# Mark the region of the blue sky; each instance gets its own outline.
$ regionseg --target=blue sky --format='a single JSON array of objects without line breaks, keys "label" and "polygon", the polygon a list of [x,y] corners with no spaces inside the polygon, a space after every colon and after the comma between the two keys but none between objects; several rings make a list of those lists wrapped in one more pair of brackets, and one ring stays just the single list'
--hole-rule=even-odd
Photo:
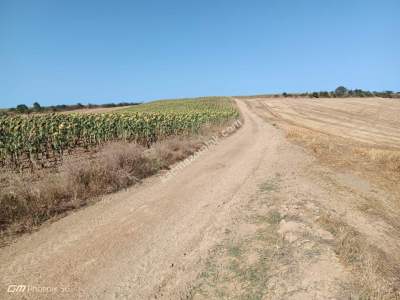
[{"label": "blue sky", "polygon": [[335,1],[305,0],[235,1],[231,0],[171,1],[108,1],[0,0],[0,107],[8,107],[23,103],[30,105],[36,100],[43,105],[83,102],[100,103],[115,101],[139,101],[152,99],[212,95],[230,95],[321,90],[333,90],[337,85],[374,90],[400,90],[400,0],[339,0]]}]

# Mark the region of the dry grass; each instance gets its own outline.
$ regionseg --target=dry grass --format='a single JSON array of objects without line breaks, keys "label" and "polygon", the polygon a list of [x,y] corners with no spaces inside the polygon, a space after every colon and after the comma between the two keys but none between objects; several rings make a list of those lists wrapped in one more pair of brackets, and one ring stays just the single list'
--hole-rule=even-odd
[{"label": "dry grass", "polygon": [[369,160],[374,162],[380,165],[389,170],[400,173],[400,151],[388,150],[383,149],[365,148],[358,148],[354,149],[354,153],[362,156]]},{"label": "dry grass", "polygon": [[[352,140],[338,137],[305,128],[293,126],[286,126],[285,128],[287,138],[309,149],[322,163],[335,168],[354,171],[383,188],[399,194],[398,180],[400,179],[400,151],[389,149],[383,149],[356,142]],[[343,263],[353,270],[356,288],[360,291],[360,299],[400,299],[400,267],[395,263],[399,258],[390,257],[376,246],[369,243],[367,239],[353,228],[333,216],[324,215],[319,218],[319,222],[335,236],[337,254]],[[368,201],[368,213],[373,213],[378,215],[388,223],[397,228],[398,218],[393,218],[393,212],[398,212],[399,203],[394,202],[388,203]]]},{"label": "dry grass", "polygon": [[400,270],[399,266],[392,264],[393,260],[389,259],[386,254],[375,246],[368,243],[366,238],[365,238],[353,228],[330,215],[321,215],[318,220],[320,224],[334,235],[336,243],[336,252],[338,256],[344,264],[353,270],[355,287],[360,293],[360,299],[398,299],[400,296]]},{"label": "dry grass", "polygon": [[398,216],[398,212],[400,208],[400,202],[396,200],[400,198],[400,186],[398,183],[400,179],[400,151],[396,150],[379,148],[355,142],[351,140],[316,132],[308,129],[291,126],[285,128],[289,139],[311,151],[318,159],[321,163],[330,167],[338,169],[341,173],[350,171],[367,180],[389,194],[394,196],[379,201],[368,198],[368,204],[363,205],[362,210],[367,213],[379,216],[392,226],[400,230],[400,222]]},{"label": "dry grass", "polygon": [[305,135],[305,131],[298,127],[287,127],[286,130],[286,137],[290,139],[297,139],[303,137]]},{"label": "dry grass", "polygon": [[152,148],[149,152],[148,156],[153,157],[158,160],[161,168],[166,168],[171,165],[178,161],[182,160],[191,155],[200,149],[203,144],[200,139],[194,140],[188,140],[182,137],[177,136],[161,141],[155,143]]},{"label": "dry grass", "polygon": [[[309,149],[323,162],[333,166],[341,166],[352,167],[361,171],[365,174],[369,173],[370,177],[385,177],[385,179],[392,181],[397,181],[400,177],[400,150],[385,149],[367,145],[355,141],[326,134],[304,128],[293,126],[285,126],[286,137],[291,140],[301,144]],[[372,175],[376,172],[376,176]]]},{"label": "dry grass", "polygon": [[82,160],[67,160],[58,171],[52,170],[46,170],[39,174],[21,174],[8,172],[1,176],[0,205],[1,209],[0,216],[0,231],[4,237],[14,233],[29,231],[47,220],[64,212],[87,205],[94,197],[117,191],[128,187],[144,178],[149,176],[192,154],[201,147],[201,140],[175,137],[156,143],[150,150],[139,145],[119,142],[109,144],[99,151],[93,158]]}]

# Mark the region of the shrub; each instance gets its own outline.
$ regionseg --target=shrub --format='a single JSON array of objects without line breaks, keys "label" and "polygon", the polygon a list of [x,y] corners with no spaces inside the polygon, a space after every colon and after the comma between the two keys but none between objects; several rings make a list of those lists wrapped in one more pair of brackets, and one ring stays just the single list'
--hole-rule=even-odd
[{"label": "shrub", "polygon": [[342,97],[346,96],[348,92],[347,88],[344,87],[344,86],[340,86],[335,89],[335,93],[337,97]]}]

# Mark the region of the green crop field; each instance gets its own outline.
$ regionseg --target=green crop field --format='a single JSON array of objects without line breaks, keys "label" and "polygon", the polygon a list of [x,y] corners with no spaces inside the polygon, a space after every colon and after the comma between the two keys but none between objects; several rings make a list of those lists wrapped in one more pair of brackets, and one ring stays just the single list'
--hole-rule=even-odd
[{"label": "green crop field", "polygon": [[148,146],[163,137],[174,135],[195,134],[203,126],[209,124],[219,124],[238,117],[238,112],[232,101],[225,97],[212,97],[206,98],[157,101],[117,111],[107,113],[79,114],[47,114],[4,116],[0,117],[0,166],[7,166],[13,168],[20,168],[24,166],[62,158],[65,153],[70,153],[75,149],[89,149],[107,142],[121,140],[138,143]]},{"label": "green crop field", "polygon": [[235,110],[231,99],[227,97],[202,97],[200,98],[177,99],[167,100],[161,100],[155,101],[140,105],[133,106],[119,111],[122,112],[133,112],[131,111],[140,112],[169,112],[173,113],[180,112],[205,112],[226,111],[230,108]]}]

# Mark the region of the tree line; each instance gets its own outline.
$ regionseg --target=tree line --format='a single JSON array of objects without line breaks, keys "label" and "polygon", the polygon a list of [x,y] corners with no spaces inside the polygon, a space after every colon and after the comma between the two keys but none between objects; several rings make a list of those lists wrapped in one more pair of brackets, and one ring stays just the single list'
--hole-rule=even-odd
[{"label": "tree line", "polygon": [[284,97],[294,97],[298,96],[302,97],[319,98],[337,98],[358,97],[371,97],[394,98],[400,98],[400,92],[386,91],[379,92],[377,91],[367,91],[360,89],[348,89],[343,86],[339,86],[333,91],[306,92],[304,93],[287,93],[285,92],[281,94]]},{"label": "tree line", "polygon": [[23,114],[36,113],[61,112],[82,109],[104,108],[108,108],[126,106],[137,105],[141,103],[133,102],[121,102],[117,103],[95,104],[89,104],[85,105],[80,103],[69,105],[63,104],[59,105],[45,106],[41,106],[38,102],[34,102],[32,106],[28,106],[24,104],[20,104],[15,107],[7,109],[0,110],[0,114]]}]

